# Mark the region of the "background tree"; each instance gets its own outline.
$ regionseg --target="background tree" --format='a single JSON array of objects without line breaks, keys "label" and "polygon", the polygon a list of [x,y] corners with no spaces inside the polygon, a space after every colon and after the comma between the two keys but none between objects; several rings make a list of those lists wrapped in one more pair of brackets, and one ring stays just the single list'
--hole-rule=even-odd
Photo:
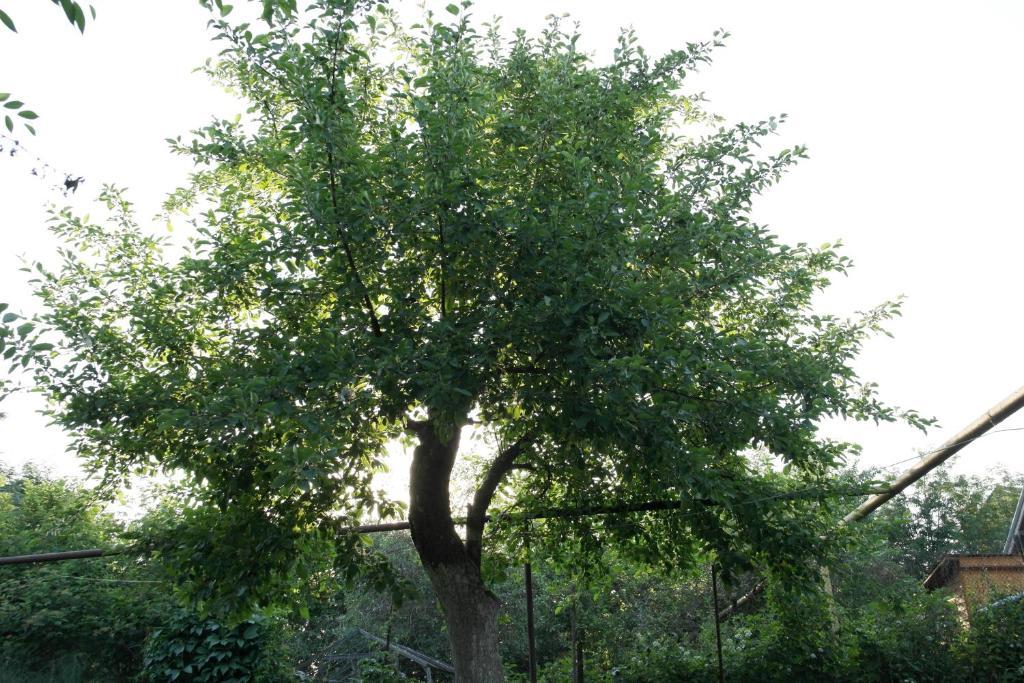
[{"label": "background tree", "polygon": [[[720,36],[652,60],[626,32],[608,65],[594,65],[557,20],[536,40],[518,32],[508,44],[494,25],[481,35],[458,5],[406,33],[385,6],[366,11],[357,1],[321,0],[303,14],[275,10],[269,31],[213,20],[225,50],[211,72],[251,103],[245,120],[215,122],[176,147],[199,164],[191,186],[174,193],[167,206],[191,213],[197,232],[183,256],[174,258],[134,223],[129,202],[113,189],[102,195],[111,216],[103,223],[55,210],[52,227],[65,243],[57,269],[41,268],[36,290],[46,311],[34,322],[5,318],[6,356],[30,367],[78,452],[112,484],[132,472],[182,471],[191,496],[161,551],[204,604],[241,610],[295,596],[329,574],[329,562],[348,574],[370,564],[359,540],[337,530],[367,516],[391,517],[402,509],[372,488],[389,440],[402,438],[415,445],[409,499],[413,543],[443,609],[459,680],[500,680],[496,600],[481,578],[485,517],[496,494],[524,509],[668,499],[681,505],[671,513],[549,523],[541,529],[553,554],[563,545],[598,559],[602,545],[616,544],[623,555],[678,569],[711,552],[728,572],[755,562],[786,578],[812,575],[807,556],[825,556],[829,476],[848,448],[817,433],[824,416],[892,421],[902,414],[881,404],[849,365],[864,339],[897,310],[888,304],[850,321],[813,313],[810,299],[849,264],[828,247],[786,246],[748,217],[752,199],[803,154],[800,148],[759,159],[756,148],[777,126],[776,118],[692,138],[687,127],[712,122],[681,88],[687,73],[706,63]],[[480,474],[461,536],[450,505],[449,482],[465,431],[486,434],[495,448]],[[750,456],[757,450],[786,463],[784,474],[766,470]]]},{"label": "background tree", "polygon": [[[0,662],[5,670],[14,670],[13,679],[30,680],[32,672],[44,672],[56,669],[78,669],[85,680],[131,681],[141,665],[144,640],[151,626],[173,606],[165,586],[154,580],[152,573],[131,560],[121,561],[104,559],[62,564],[3,567],[0,573]],[[0,556],[97,547],[108,548],[120,545],[124,526],[107,513],[93,494],[71,482],[51,478],[38,470],[29,467],[21,473],[0,469]]]}]

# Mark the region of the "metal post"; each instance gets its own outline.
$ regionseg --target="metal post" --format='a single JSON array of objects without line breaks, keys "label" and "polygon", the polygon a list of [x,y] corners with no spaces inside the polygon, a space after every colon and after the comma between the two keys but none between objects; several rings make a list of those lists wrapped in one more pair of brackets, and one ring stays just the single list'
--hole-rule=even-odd
[{"label": "metal post", "polygon": [[725,679],[722,648],[719,613],[719,602],[717,586],[717,573],[716,566],[713,562],[711,565],[711,574],[713,598],[713,608],[716,639],[719,683],[724,683]]},{"label": "metal post", "polygon": [[573,660],[572,679],[573,683],[583,683],[584,679],[583,666],[583,652],[581,638],[577,618],[577,608],[576,597],[570,610],[571,647]]},{"label": "metal post", "polygon": [[530,531],[528,521],[524,529],[524,545],[526,553],[526,560],[524,567],[526,596],[529,675],[530,683],[537,683],[537,665],[535,635],[534,604],[532,570],[530,558]]},{"label": "metal post", "polygon": [[584,655],[582,633],[578,633],[578,638],[576,646],[577,678],[575,683],[584,683]]}]

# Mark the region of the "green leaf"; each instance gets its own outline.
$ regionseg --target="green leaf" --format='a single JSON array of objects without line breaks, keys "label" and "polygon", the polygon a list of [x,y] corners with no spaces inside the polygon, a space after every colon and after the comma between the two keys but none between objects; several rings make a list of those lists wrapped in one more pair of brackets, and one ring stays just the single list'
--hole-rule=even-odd
[{"label": "green leaf", "polygon": [[54,348],[54,344],[50,343],[39,343],[31,346],[31,350],[37,352],[52,350]]},{"label": "green leaf", "polygon": [[10,93],[0,93],[0,102],[7,100],[10,96]]},{"label": "green leaf", "polygon": [[245,630],[242,635],[244,639],[248,640],[252,640],[257,637],[259,632],[259,628],[257,624],[250,624]]},{"label": "green leaf", "polygon": [[8,28],[13,32],[17,32],[15,25],[10,17],[4,11],[0,10],[0,21]]},{"label": "green leaf", "polygon": [[19,336],[24,337],[32,331],[35,327],[34,323],[26,322],[18,327],[16,330]]},{"label": "green leaf", "polygon": [[82,7],[76,2],[74,5],[74,18],[73,22],[79,29],[81,33],[84,33],[85,27],[85,16]]},{"label": "green leaf", "polygon": [[32,125],[28,124],[24,124],[25,127],[31,135],[35,136],[36,134],[36,130]]},{"label": "green leaf", "polygon": [[10,109],[17,109],[22,107],[24,103],[20,101],[12,100],[5,103],[3,107]]},{"label": "green leaf", "polygon": [[3,323],[7,324],[19,318],[18,314],[12,312],[8,312],[3,316],[2,321]]},{"label": "green leaf", "polygon": [[459,15],[460,9],[457,5],[453,4],[446,5],[446,10],[450,13],[454,15]]},{"label": "green leaf", "polygon": [[18,111],[18,116],[26,119],[33,120],[38,118],[38,115],[34,112],[30,110],[24,110],[19,112]]},{"label": "green leaf", "polygon": [[10,116],[5,116],[5,124],[8,131],[13,132],[13,122]]},{"label": "green leaf", "polygon": [[76,3],[69,0],[60,0],[60,4],[65,13],[67,19],[73,26],[75,23],[75,7]]}]

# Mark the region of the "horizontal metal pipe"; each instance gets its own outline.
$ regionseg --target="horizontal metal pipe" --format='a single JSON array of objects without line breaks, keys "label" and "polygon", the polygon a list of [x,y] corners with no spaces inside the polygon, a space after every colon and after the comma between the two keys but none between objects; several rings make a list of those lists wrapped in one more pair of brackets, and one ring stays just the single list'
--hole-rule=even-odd
[{"label": "horizontal metal pipe", "polygon": [[9,565],[54,562],[69,560],[93,558],[120,554],[125,551],[114,549],[110,550],[95,549],[80,550],[4,557],[0,557],[0,565]]}]

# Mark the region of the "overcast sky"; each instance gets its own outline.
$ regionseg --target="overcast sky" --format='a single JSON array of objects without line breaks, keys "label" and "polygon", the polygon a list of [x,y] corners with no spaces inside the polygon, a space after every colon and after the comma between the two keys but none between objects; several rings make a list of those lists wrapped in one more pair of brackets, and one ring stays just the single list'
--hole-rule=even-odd
[{"label": "overcast sky", "polygon": [[[939,418],[941,426],[925,435],[904,426],[826,425],[828,433],[863,444],[863,464],[888,465],[934,447],[1024,382],[1019,274],[1024,245],[1020,202],[1024,157],[1024,95],[1020,86],[1024,55],[1024,3],[1013,1],[759,2],[634,0],[478,2],[472,11],[481,21],[501,13],[506,27],[540,28],[546,14],[566,12],[582,23],[583,46],[605,61],[620,27],[633,25],[648,52],[657,54],[692,41],[706,40],[720,26],[733,34],[712,65],[691,82],[728,121],[754,121],[785,112],[790,120],[773,145],[807,144],[811,157],[756,203],[755,216],[788,242],[841,242],[857,267],[820,302],[823,311],[847,314],[905,294],[904,317],[890,327],[896,338],[871,341],[857,365],[863,377],[878,382],[883,399]],[[46,202],[64,200],[29,172],[33,156],[87,180],[73,201],[85,210],[104,181],[128,187],[143,219],[156,213],[161,197],[187,177],[189,161],[169,155],[164,138],[186,134],[212,117],[231,117],[242,107],[191,70],[216,51],[205,26],[206,15],[194,0],[94,0],[98,15],[81,37],[48,2],[7,3],[20,33],[0,32],[0,87],[39,113],[37,138],[19,135],[31,153],[0,159],[0,300],[31,311],[18,256],[47,261],[54,247],[44,228]],[[9,417],[0,422],[0,459],[12,464],[34,459],[67,474],[76,470],[75,458],[64,454],[64,437],[34,413],[39,403],[19,396],[2,404]],[[996,465],[1024,472],[1024,430],[1003,432],[981,439],[956,458],[956,470],[980,471]],[[1024,418],[1004,422],[1003,429],[1024,429]],[[395,484],[404,477],[405,461],[396,461]],[[415,12],[415,3],[396,2],[404,10]]]}]

